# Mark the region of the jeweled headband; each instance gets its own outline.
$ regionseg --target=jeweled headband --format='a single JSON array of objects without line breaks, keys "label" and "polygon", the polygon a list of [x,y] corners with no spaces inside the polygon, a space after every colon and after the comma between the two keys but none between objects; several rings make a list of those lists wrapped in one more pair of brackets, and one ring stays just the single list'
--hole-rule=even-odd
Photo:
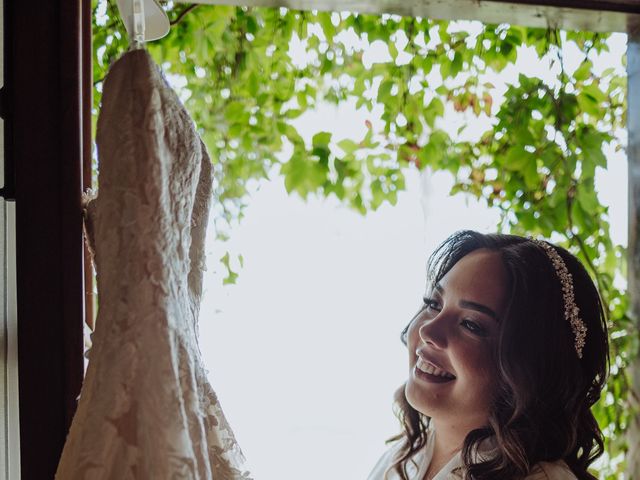
[{"label": "jeweled headband", "polygon": [[565,319],[569,322],[573,332],[575,341],[574,345],[578,358],[582,359],[582,352],[585,345],[587,330],[586,326],[579,315],[579,308],[575,302],[572,276],[567,267],[564,261],[552,245],[544,241],[535,239],[530,239],[536,244],[542,248],[550,259],[561,284],[563,297]]}]

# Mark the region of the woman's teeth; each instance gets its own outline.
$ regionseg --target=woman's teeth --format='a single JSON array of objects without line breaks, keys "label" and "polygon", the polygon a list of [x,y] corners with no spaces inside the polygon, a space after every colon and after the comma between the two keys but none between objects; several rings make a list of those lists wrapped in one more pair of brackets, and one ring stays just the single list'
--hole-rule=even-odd
[{"label": "woman's teeth", "polygon": [[430,363],[426,362],[422,358],[418,357],[417,364],[416,363],[417,368],[423,372],[427,373],[431,375],[439,376],[445,378],[454,379],[455,377],[447,372],[436,367]]}]

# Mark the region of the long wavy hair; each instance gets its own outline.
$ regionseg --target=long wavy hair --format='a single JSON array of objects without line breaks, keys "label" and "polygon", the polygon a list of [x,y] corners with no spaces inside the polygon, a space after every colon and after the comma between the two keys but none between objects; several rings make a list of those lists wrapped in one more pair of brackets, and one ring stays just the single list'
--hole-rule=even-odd
[{"label": "long wavy hair", "polygon": [[[575,300],[587,329],[586,342],[581,360],[576,353],[572,329],[564,316],[564,301],[559,278],[546,252],[531,240],[519,236],[494,234],[486,235],[471,231],[460,231],[448,238],[429,259],[427,282],[431,285],[437,284],[461,258],[478,249],[488,249],[499,253],[508,274],[508,303],[504,319],[499,326],[496,359],[498,385],[486,426],[469,432],[464,441],[461,452],[465,479],[484,480],[518,479],[526,477],[538,462],[563,460],[578,479],[596,479],[587,468],[603,451],[603,435],[590,409],[599,398],[607,377],[609,363],[606,318],[597,289],[582,264],[564,248],[554,246],[572,275]],[[402,441],[398,455],[387,471],[394,469],[403,480],[409,480],[406,468],[415,453],[426,445],[430,419],[416,410],[408,403],[403,385],[395,393],[395,410],[404,431],[388,441]],[[493,448],[487,459],[476,455],[481,443],[489,439]],[[408,325],[402,332],[402,341],[407,344]]]}]

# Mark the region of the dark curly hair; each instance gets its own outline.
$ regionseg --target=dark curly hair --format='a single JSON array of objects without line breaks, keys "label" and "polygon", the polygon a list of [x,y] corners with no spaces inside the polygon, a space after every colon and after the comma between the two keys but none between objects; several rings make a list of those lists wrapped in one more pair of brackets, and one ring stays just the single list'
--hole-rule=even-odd
[{"label": "dark curly hair", "polygon": [[[483,480],[519,479],[527,476],[538,462],[563,460],[579,480],[596,479],[587,468],[603,451],[603,435],[590,409],[599,398],[606,381],[609,363],[606,318],[597,289],[582,264],[564,248],[554,246],[572,275],[576,303],[580,310],[580,316],[588,329],[582,359],[578,358],[574,345],[574,334],[564,315],[564,300],[558,276],[546,252],[535,242],[519,236],[461,231],[452,235],[430,256],[427,281],[429,285],[436,285],[461,258],[478,249],[487,249],[499,253],[508,275],[508,303],[504,320],[500,323],[496,357],[498,387],[486,426],[469,432],[461,449],[466,479]],[[405,468],[415,453],[426,445],[430,419],[413,408],[407,401],[403,386],[395,393],[395,409],[404,431],[388,441],[403,441],[394,463],[388,470],[394,469],[403,480],[409,480]],[[491,439],[495,447],[490,458],[478,460],[474,453],[485,439]],[[402,332],[402,342],[407,343],[408,325]]]}]

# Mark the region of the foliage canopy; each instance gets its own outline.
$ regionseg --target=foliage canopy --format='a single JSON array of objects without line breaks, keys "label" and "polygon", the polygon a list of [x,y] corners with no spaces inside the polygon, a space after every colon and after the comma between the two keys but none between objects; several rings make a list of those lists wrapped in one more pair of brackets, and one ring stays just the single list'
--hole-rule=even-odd
[{"label": "foliage canopy", "polygon": [[[599,473],[600,478],[617,479],[624,468],[625,430],[629,422],[627,365],[638,349],[624,290],[624,250],[611,242],[607,208],[600,203],[594,184],[596,168],[607,168],[606,147],[623,148],[622,140],[615,134],[625,127],[626,77],[622,66],[597,73],[594,67],[600,52],[608,50],[607,35],[584,32],[564,32],[507,25],[485,25],[403,17],[220,6],[176,6],[166,5],[173,27],[168,37],[147,47],[169,77],[184,80],[183,99],[212,155],[216,181],[216,232],[224,239],[227,223],[241,218],[248,184],[276,172],[283,176],[287,190],[304,198],[310,195],[333,196],[365,215],[387,201],[393,205],[404,186],[404,174],[409,168],[448,170],[456,179],[453,190],[480,197],[503,212],[500,230],[527,235],[541,235],[565,245],[585,263],[599,286],[610,320],[612,370],[607,390],[594,410],[607,438],[608,460]],[[323,101],[340,104],[349,100],[370,111],[381,104],[383,128],[377,129],[369,122],[364,137],[333,142],[331,133],[319,131],[306,143],[291,122]],[[100,103],[101,82],[110,63],[127,48],[127,38],[113,1],[94,1],[94,114]],[[501,96],[485,77],[508,70],[525,48],[534,49],[553,77],[520,74]],[[486,131],[478,138],[466,138],[464,123],[484,118]],[[388,52],[386,61],[365,62],[366,51],[374,44]],[[466,119],[458,132],[448,132],[442,118],[453,113]],[[577,69],[567,70],[563,56],[569,46],[582,58]],[[289,51],[292,42],[304,48],[306,61],[295,63]],[[233,281],[228,255],[222,258]],[[277,154],[287,145],[290,153],[286,158]]]}]

